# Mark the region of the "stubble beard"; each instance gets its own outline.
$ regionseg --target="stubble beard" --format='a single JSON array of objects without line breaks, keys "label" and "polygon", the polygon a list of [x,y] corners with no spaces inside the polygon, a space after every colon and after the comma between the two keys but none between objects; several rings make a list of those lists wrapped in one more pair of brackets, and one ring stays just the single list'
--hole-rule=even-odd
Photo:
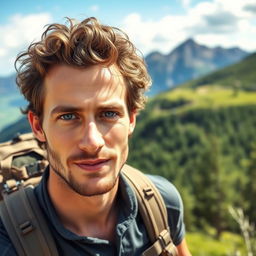
[{"label": "stubble beard", "polygon": [[[115,172],[113,171],[112,170],[111,177],[107,183],[99,189],[95,190],[91,190],[91,186],[86,186],[86,184],[80,183],[75,177],[70,169],[64,167],[61,161],[60,156],[49,147],[48,143],[46,143],[46,147],[48,158],[49,163],[51,168],[54,172],[56,174],[57,174],[66,185],[75,192],[82,196],[88,196],[88,197],[100,195],[104,194],[112,190],[115,186],[119,178],[119,173],[115,178]],[[99,174],[96,173],[92,175],[95,179],[98,175],[98,178],[101,178]]]}]

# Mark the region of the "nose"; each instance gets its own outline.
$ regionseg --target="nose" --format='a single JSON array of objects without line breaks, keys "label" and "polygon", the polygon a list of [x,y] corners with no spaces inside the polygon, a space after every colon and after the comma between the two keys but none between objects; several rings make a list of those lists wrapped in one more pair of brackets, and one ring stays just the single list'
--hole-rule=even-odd
[{"label": "nose", "polygon": [[98,129],[97,124],[96,126],[95,122],[91,122],[89,123],[84,135],[83,136],[82,140],[80,141],[80,145],[79,145],[82,150],[92,154],[97,152],[99,149],[103,147],[104,143],[103,135],[101,133]]}]

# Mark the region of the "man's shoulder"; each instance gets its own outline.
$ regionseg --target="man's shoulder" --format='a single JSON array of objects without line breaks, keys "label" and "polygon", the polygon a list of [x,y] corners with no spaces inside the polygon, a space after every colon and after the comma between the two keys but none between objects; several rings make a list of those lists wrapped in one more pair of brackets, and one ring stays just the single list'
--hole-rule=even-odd
[{"label": "man's shoulder", "polygon": [[167,209],[170,209],[179,211],[183,211],[183,205],[181,197],[179,192],[173,183],[172,183],[165,178],[161,176],[156,175],[152,175],[146,174],[147,177],[152,181],[159,191],[163,198],[166,205]]},{"label": "man's shoulder", "polygon": [[174,185],[166,179],[160,176],[154,175],[147,175],[151,181],[152,181],[159,191],[163,198],[167,209],[168,215],[168,220],[171,233],[174,244],[176,245],[180,244],[183,239],[185,235],[185,227],[183,217],[183,203],[180,194]]}]

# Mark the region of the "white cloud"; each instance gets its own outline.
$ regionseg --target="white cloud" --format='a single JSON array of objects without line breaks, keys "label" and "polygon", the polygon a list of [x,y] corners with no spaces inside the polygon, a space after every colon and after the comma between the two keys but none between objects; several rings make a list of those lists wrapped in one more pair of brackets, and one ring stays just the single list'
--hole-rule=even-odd
[{"label": "white cloud", "polygon": [[[186,13],[182,15],[169,15],[157,20],[147,20],[143,18],[137,13],[133,13],[125,17],[123,21],[123,28],[127,33],[135,44],[137,48],[146,54],[154,50],[158,50],[164,53],[169,53],[173,48],[186,39],[190,37],[195,38],[197,42],[212,46],[217,46],[222,45],[228,47],[238,46],[244,49],[252,51],[256,50],[256,0],[214,0],[212,1],[202,2],[186,9]],[[190,4],[190,1],[183,0],[183,4],[187,6]]]},{"label": "white cloud", "polygon": [[185,9],[188,8],[189,8],[191,0],[181,0],[182,4],[182,5]]},{"label": "white cloud", "polygon": [[135,44],[138,49],[144,53],[154,50],[159,50],[163,52],[167,52],[177,44],[177,40],[184,39],[185,40],[186,36],[184,32],[181,28],[185,27],[184,26],[184,21],[178,16],[167,16],[157,21],[153,21],[149,20],[144,22],[139,14],[133,13],[126,17],[124,21],[123,26],[124,31],[128,34],[130,38]]},{"label": "white cloud", "polygon": [[1,41],[0,42],[0,75],[6,75],[11,73],[9,72],[14,72],[14,61],[18,53],[28,47],[31,42],[39,39],[41,35],[45,25],[49,24],[51,22],[51,18],[50,14],[46,13],[41,13],[37,14],[33,14],[24,16],[17,14],[11,17],[6,24],[0,26]]},{"label": "white cloud", "polygon": [[94,12],[97,12],[99,10],[99,6],[97,5],[92,5],[92,7],[91,5],[89,9]]},{"label": "white cloud", "polygon": [[6,49],[4,48],[0,48],[0,58],[6,55],[7,53]]}]

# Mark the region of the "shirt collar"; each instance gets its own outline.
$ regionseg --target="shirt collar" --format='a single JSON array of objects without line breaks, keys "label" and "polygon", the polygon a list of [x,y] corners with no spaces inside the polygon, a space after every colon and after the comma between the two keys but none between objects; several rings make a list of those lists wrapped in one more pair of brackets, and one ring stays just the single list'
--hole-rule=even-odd
[{"label": "shirt collar", "polygon": [[[47,183],[49,176],[49,167],[47,167],[38,186],[36,187],[35,192],[38,199],[39,203],[52,227],[62,236],[66,239],[71,240],[86,240],[89,242],[93,243],[98,240],[105,241],[100,239],[79,236],[69,230],[65,228],[59,219],[49,196],[47,188]],[[124,233],[132,222],[135,221],[138,211],[138,206],[135,194],[134,192],[126,180],[122,173],[120,173],[119,185],[118,194],[117,199],[118,197],[118,208],[119,210],[117,228],[117,235],[120,236]]]}]

